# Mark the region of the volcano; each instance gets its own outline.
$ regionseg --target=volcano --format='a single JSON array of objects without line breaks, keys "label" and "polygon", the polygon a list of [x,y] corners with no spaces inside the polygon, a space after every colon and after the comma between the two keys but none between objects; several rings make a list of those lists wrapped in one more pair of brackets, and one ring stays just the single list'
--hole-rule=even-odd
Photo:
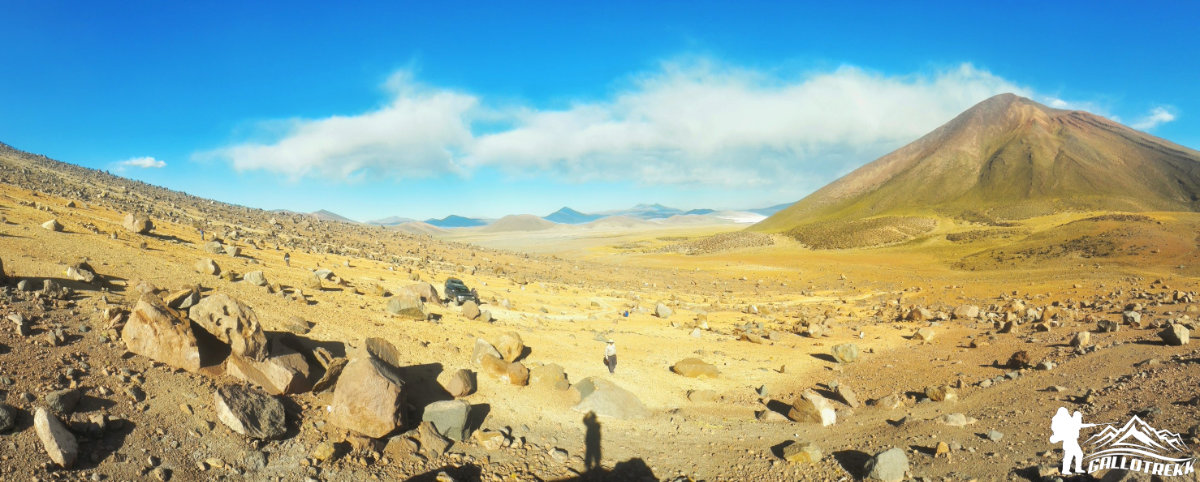
[{"label": "volcano", "polygon": [[836,244],[821,246],[821,239],[851,236],[895,242],[934,228],[937,219],[948,218],[980,222],[1000,222],[1067,211],[1200,211],[1200,152],[1133,129],[1100,116],[1081,111],[1053,109],[1026,98],[1003,93],[983,101],[923,137],[844,176],[754,226],[752,230],[787,233],[817,247],[844,247]]}]

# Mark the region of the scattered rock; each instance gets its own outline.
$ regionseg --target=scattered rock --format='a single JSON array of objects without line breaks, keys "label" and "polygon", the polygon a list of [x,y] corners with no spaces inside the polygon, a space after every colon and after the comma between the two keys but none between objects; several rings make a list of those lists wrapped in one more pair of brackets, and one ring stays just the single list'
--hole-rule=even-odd
[{"label": "scattered rock", "polygon": [[473,365],[480,366],[485,355],[491,355],[498,359],[502,359],[503,357],[498,350],[485,340],[481,338],[477,338],[474,348],[472,359]]},{"label": "scattered rock", "polygon": [[1077,348],[1085,348],[1091,345],[1091,335],[1089,331],[1084,331],[1076,334],[1071,340],[1070,345]]},{"label": "scattered rock", "polygon": [[450,395],[457,398],[467,396],[475,392],[476,389],[473,375],[471,371],[466,369],[460,369],[452,373],[445,386],[445,388]]},{"label": "scattered rock", "polygon": [[1175,346],[1187,345],[1189,343],[1190,335],[1190,330],[1186,327],[1180,324],[1171,324],[1158,334],[1165,344]]},{"label": "scattered rock", "polygon": [[464,441],[469,435],[467,424],[471,405],[464,401],[456,400],[433,402],[425,407],[422,417],[422,422],[431,422],[440,434],[454,441]]},{"label": "scattered rock", "polygon": [[461,310],[463,316],[469,320],[473,320],[480,317],[481,313],[478,304],[473,300],[468,300],[462,304]]},{"label": "scattered rock", "polygon": [[892,448],[878,453],[867,462],[865,469],[868,479],[886,481],[900,481],[904,479],[909,467],[909,462],[904,450],[897,448]]},{"label": "scattered rock", "polygon": [[819,462],[822,457],[822,451],[819,447],[812,443],[806,442],[796,442],[788,445],[782,449],[783,458],[789,462],[794,463],[814,464]]},{"label": "scattered rock", "polygon": [[967,425],[976,423],[977,419],[965,415],[961,413],[953,413],[949,414],[945,414],[938,418],[938,421],[943,424],[954,427],[962,427]]},{"label": "scattered rock", "polygon": [[952,317],[955,319],[974,319],[979,317],[980,309],[977,305],[961,305],[952,310]]},{"label": "scattered rock", "polygon": [[335,425],[361,433],[370,437],[381,438],[403,424],[404,384],[385,363],[369,357],[351,360],[341,373],[336,385],[329,419]]},{"label": "scattered rock", "polygon": [[14,427],[16,423],[16,410],[7,404],[0,402],[0,433],[6,433]]},{"label": "scattered rock", "polygon": [[986,437],[990,440],[996,442],[1000,441],[1004,435],[1000,432],[996,430],[992,429],[986,433]]},{"label": "scattered rock", "polygon": [[55,232],[60,232],[63,230],[63,226],[55,219],[51,219],[40,226],[43,228]]},{"label": "scattered rock", "polygon": [[717,378],[720,373],[716,366],[705,362],[698,358],[687,358],[678,362],[672,366],[671,370],[680,375],[690,378]]},{"label": "scattered rock", "polygon": [[846,343],[833,346],[831,350],[832,355],[837,362],[842,363],[851,363],[857,361],[859,357],[859,350],[856,344],[852,343]]},{"label": "scattered rock", "polygon": [[145,298],[139,300],[120,333],[128,351],[150,358],[156,361],[192,372],[198,371],[200,367],[200,355],[195,336],[188,321],[181,318],[168,308],[152,304]]},{"label": "scattered rock", "polygon": [[810,389],[801,394],[793,403],[791,408],[787,416],[794,421],[801,422],[810,422],[819,423],[823,426],[830,426],[836,423],[836,412],[831,402],[816,392]]},{"label": "scattered rock", "polygon": [[57,414],[68,415],[74,410],[81,398],[81,394],[78,390],[72,389],[64,389],[50,392],[45,395],[45,400],[49,408]]},{"label": "scattered rock", "polygon": [[573,407],[574,411],[585,413],[591,411],[598,415],[620,419],[642,419],[650,416],[650,412],[633,393],[618,386],[613,382],[600,378],[590,377],[582,380],[571,387],[572,391],[577,394],[580,401]]},{"label": "scattered rock", "polygon": [[913,336],[913,340],[930,342],[935,336],[935,332],[930,328],[926,327],[918,329]]},{"label": "scattered rock", "polygon": [[530,382],[533,386],[561,391],[564,391],[570,388],[565,371],[559,364],[544,364],[536,367],[530,370]]},{"label": "scattered rock", "polygon": [[512,362],[518,359],[524,351],[525,346],[521,337],[517,332],[507,332],[502,335],[494,347],[502,356],[503,360]]},{"label": "scattered rock", "polygon": [[505,376],[500,378],[507,380],[510,384],[518,386],[524,386],[528,385],[529,377],[529,370],[520,362],[513,362],[508,364]]},{"label": "scattered rock", "polygon": [[654,314],[658,317],[664,319],[669,318],[673,313],[673,311],[663,303],[657,303],[655,309]]},{"label": "scattered rock", "polygon": [[138,213],[129,213],[124,218],[122,225],[123,228],[130,232],[138,234],[146,234],[154,229],[154,225],[150,218],[144,214]]},{"label": "scattered rock", "polygon": [[849,386],[843,383],[839,383],[836,389],[836,393],[852,408],[858,408],[860,404],[855,394]]},{"label": "scattered rock", "polygon": [[370,356],[385,363],[393,369],[400,368],[400,354],[393,344],[382,338],[373,337],[365,339],[365,349]]},{"label": "scattered rock", "polygon": [[196,272],[203,274],[214,276],[220,274],[220,268],[214,260],[210,258],[203,258],[196,262],[193,267]]},{"label": "scattered rock", "polygon": [[214,409],[219,420],[235,432],[256,439],[274,439],[282,437],[286,432],[284,407],[280,400],[250,387],[239,385],[227,385],[217,388],[214,397]]},{"label": "scattered rock", "polygon": [[1029,367],[1031,360],[1030,356],[1027,351],[1021,350],[1023,351],[1018,351],[1013,354],[1008,361],[1005,366],[1011,369],[1020,369]]},{"label": "scattered rock", "polygon": [[1101,333],[1115,332],[1119,330],[1119,325],[1116,321],[1110,320],[1099,320],[1097,323],[1097,331]]},{"label": "scattered rock", "polygon": [[252,272],[245,273],[242,278],[244,282],[256,286],[266,286],[268,282],[263,272],[261,271],[250,271]]},{"label": "scattered rock", "polygon": [[440,456],[447,450],[451,442],[440,433],[438,431],[431,422],[424,421],[417,427],[417,437],[422,451],[435,456]]},{"label": "scattered rock", "polygon": [[229,344],[233,354],[261,361],[267,356],[267,340],[256,315],[250,307],[226,294],[221,293],[204,298],[189,310],[189,318],[203,329],[223,342]]},{"label": "scattered rock", "polygon": [[422,321],[427,319],[429,313],[419,296],[414,293],[402,290],[390,299],[387,306],[387,311],[394,315],[414,320]]},{"label": "scattered rock", "polygon": [[35,411],[34,420],[34,425],[36,433],[50,459],[64,468],[72,468],[78,456],[78,445],[75,437],[57,417],[52,414],[45,408],[40,407]]}]

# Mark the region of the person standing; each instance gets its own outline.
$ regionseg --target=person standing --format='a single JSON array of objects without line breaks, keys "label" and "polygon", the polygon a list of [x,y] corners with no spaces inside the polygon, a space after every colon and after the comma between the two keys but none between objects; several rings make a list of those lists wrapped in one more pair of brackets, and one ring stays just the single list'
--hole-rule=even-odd
[{"label": "person standing", "polygon": [[611,374],[614,373],[616,364],[617,363],[616,354],[615,341],[610,339],[607,342],[605,353],[604,361]]},{"label": "person standing", "polygon": [[290,267],[290,254],[285,252],[284,256],[283,254],[283,259],[285,263],[285,266]]}]

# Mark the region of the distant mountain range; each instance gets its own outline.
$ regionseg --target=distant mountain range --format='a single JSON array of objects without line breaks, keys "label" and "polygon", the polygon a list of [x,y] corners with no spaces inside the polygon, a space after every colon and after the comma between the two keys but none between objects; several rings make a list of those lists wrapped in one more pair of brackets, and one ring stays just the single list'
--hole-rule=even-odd
[{"label": "distant mountain range", "polygon": [[[556,224],[581,225],[607,218],[625,218],[645,221],[666,219],[676,216],[711,216],[729,221],[740,222],[753,222],[757,220],[746,220],[759,216],[770,216],[790,205],[782,204],[769,207],[736,211],[720,211],[706,208],[683,210],[657,204],[638,204],[628,209],[607,211],[595,213],[585,213],[566,206],[548,215],[539,218],[530,215],[512,215],[499,219],[503,220],[517,216],[524,220],[522,224],[527,225],[531,223],[529,218],[540,219]],[[391,227],[403,226],[418,223],[439,228],[460,228],[488,226],[500,221],[496,219],[475,218],[456,215],[450,215],[440,219],[433,218],[422,221],[400,216],[392,216],[368,221],[363,224]],[[311,213],[301,214],[323,220],[356,223],[358,222],[326,210],[322,210]],[[295,214],[290,211],[278,210],[284,213]]]}]

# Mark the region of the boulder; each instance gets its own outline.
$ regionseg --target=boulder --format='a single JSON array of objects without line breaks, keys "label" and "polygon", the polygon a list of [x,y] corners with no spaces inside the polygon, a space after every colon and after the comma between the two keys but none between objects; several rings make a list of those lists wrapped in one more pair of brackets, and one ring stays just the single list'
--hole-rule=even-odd
[{"label": "boulder", "polygon": [[351,360],[342,371],[335,388],[329,419],[335,425],[375,438],[383,437],[404,423],[402,407],[405,400],[404,384],[386,364],[370,357]]},{"label": "boulder", "polygon": [[226,360],[226,371],[229,375],[261,387],[269,393],[275,395],[302,393],[310,390],[312,386],[309,382],[310,368],[304,356],[280,343],[273,343],[271,355],[260,361],[232,353]]},{"label": "boulder", "polygon": [[934,316],[932,312],[926,308],[922,307],[913,307],[908,313],[906,317],[907,321],[924,321],[933,319]]},{"label": "boulder", "polygon": [[451,440],[458,441],[463,441],[469,436],[468,423],[468,417],[471,405],[465,401],[457,400],[441,401],[431,403],[425,407],[422,417],[422,421],[432,423],[437,432]]},{"label": "boulder", "polygon": [[72,389],[66,389],[49,392],[45,396],[45,400],[49,408],[54,412],[59,414],[68,415],[74,410],[81,398],[81,394],[78,390]]},{"label": "boulder", "polygon": [[264,360],[267,354],[267,340],[256,315],[250,307],[226,294],[216,294],[203,299],[188,311],[190,319],[203,329],[223,342],[229,344],[233,354],[257,360]]},{"label": "boulder", "polygon": [[0,434],[6,433],[12,429],[16,424],[17,414],[16,410],[3,402],[0,402]]},{"label": "boulder", "polygon": [[721,372],[713,365],[705,362],[698,358],[687,358],[678,362],[672,366],[671,370],[680,375],[691,378],[717,378]]},{"label": "boulder", "polygon": [[204,251],[213,254],[222,254],[225,252],[222,244],[218,241],[213,241],[205,243],[203,247]]},{"label": "boulder", "polygon": [[1140,312],[1136,311],[1125,311],[1122,315],[1124,323],[1134,326],[1140,326],[1142,316]]},{"label": "boulder", "polygon": [[981,309],[975,305],[961,305],[952,310],[952,317],[955,319],[971,319],[978,318]]},{"label": "boulder", "polygon": [[917,341],[931,341],[935,336],[935,332],[930,328],[926,327],[918,329],[914,335],[913,334],[913,339]]},{"label": "boulder", "polygon": [[62,467],[71,468],[74,464],[78,456],[78,445],[75,437],[57,417],[52,414],[44,407],[40,407],[35,410],[34,422],[35,431],[50,459]]},{"label": "boulder", "polygon": [[417,439],[420,445],[421,450],[435,457],[442,455],[448,448],[451,442],[440,433],[438,431],[431,422],[425,421],[420,424],[417,429]]},{"label": "boulder", "polygon": [[477,338],[472,357],[472,361],[475,366],[481,366],[482,360],[485,355],[491,355],[498,359],[502,359],[503,358],[499,351],[489,343],[481,338]]},{"label": "boulder", "polygon": [[190,323],[169,309],[147,301],[151,297],[145,297],[137,303],[121,332],[121,337],[130,352],[150,358],[156,361],[192,372],[198,371],[201,363],[199,349]]},{"label": "boulder", "polygon": [[400,367],[400,354],[393,344],[382,338],[372,337],[365,340],[365,349],[370,356],[387,364],[390,368],[395,369]]},{"label": "boulder", "polygon": [[574,411],[585,413],[594,411],[597,415],[621,419],[640,419],[650,417],[650,412],[637,397],[631,392],[622,388],[614,383],[604,379],[589,377],[572,386],[571,390],[577,395],[580,401],[573,407]]},{"label": "boulder", "polygon": [[247,283],[256,286],[266,286],[268,283],[266,277],[262,271],[251,271],[243,275],[242,280]]},{"label": "boulder", "polygon": [[831,349],[831,353],[835,360],[840,363],[851,363],[857,361],[859,357],[859,350],[856,344],[852,343],[846,343],[833,346]]},{"label": "boulder", "polygon": [[909,467],[909,462],[904,450],[897,448],[892,448],[878,453],[867,462],[865,469],[868,479],[889,482],[896,482],[904,480]]},{"label": "boulder", "polygon": [[473,320],[479,317],[481,314],[478,304],[473,300],[468,300],[462,304],[461,311],[463,316],[468,319]]},{"label": "boulder", "polygon": [[518,386],[524,386],[528,385],[529,377],[529,370],[520,362],[512,362],[507,365],[505,375],[501,377],[501,379],[509,382],[510,384]]},{"label": "boulder", "polygon": [[55,232],[60,232],[63,230],[63,226],[55,219],[51,219],[40,226],[43,228]]},{"label": "boulder", "polygon": [[836,391],[837,395],[843,399],[851,408],[857,408],[861,405],[855,393],[849,386],[844,383],[842,383],[837,386]]},{"label": "boulder", "polygon": [[570,385],[563,367],[557,364],[548,364],[538,366],[530,370],[530,384],[537,387],[545,388],[562,391],[569,389]]},{"label": "boulder", "polygon": [[810,389],[806,391],[794,401],[788,413],[788,417],[794,421],[801,422],[810,422],[819,423],[823,426],[830,426],[836,423],[836,411],[831,402],[816,392]]},{"label": "boulder", "polygon": [[86,260],[81,260],[67,267],[66,272],[67,277],[73,280],[87,283],[91,283],[97,279],[95,271]]},{"label": "boulder", "polygon": [[406,291],[401,291],[391,298],[387,305],[387,311],[394,315],[415,320],[425,320],[428,316],[428,311],[421,299],[414,293]]},{"label": "boulder", "polygon": [[524,350],[525,346],[521,337],[517,332],[507,332],[500,337],[495,347],[502,356],[504,360],[511,362],[516,360],[520,357]]},{"label": "boulder", "polygon": [[285,329],[292,333],[299,335],[304,335],[310,332],[314,325],[313,323],[298,316],[291,316],[285,323]]},{"label": "boulder", "polygon": [[326,369],[323,375],[313,386],[313,392],[319,393],[334,387],[342,371],[349,361],[344,358],[335,358],[326,365]]},{"label": "boulder", "polygon": [[466,369],[459,369],[451,374],[444,387],[450,395],[457,398],[467,396],[475,392],[476,389],[474,377],[471,371]]},{"label": "boulder", "polygon": [[200,293],[199,288],[193,286],[177,290],[171,292],[162,297],[162,300],[170,307],[177,310],[188,309],[200,301]]},{"label": "boulder", "polygon": [[1027,352],[1022,350],[1014,353],[1010,358],[1006,364],[1006,367],[1013,369],[1021,369],[1030,366],[1031,362],[1030,356]]},{"label": "boulder", "polygon": [[411,284],[403,287],[398,291],[402,291],[414,294],[426,303],[432,303],[441,306],[443,302],[436,289],[433,285],[427,282],[417,282],[419,283]]},{"label": "boulder", "polygon": [[1070,343],[1072,347],[1083,348],[1091,345],[1090,332],[1084,331],[1076,334],[1072,339]]},{"label": "boulder", "polygon": [[1110,320],[1099,320],[1097,323],[1097,331],[1101,333],[1112,332],[1118,331],[1119,325],[1116,321]]},{"label": "boulder", "polygon": [[925,393],[929,399],[936,402],[947,401],[958,401],[958,395],[954,388],[947,386],[931,386],[926,388]]},{"label": "boulder", "polygon": [[227,385],[217,389],[214,396],[214,409],[219,420],[236,433],[255,439],[274,439],[282,437],[286,433],[284,405],[280,400],[250,387],[239,385]]},{"label": "boulder", "polygon": [[941,423],[953,427],[963,427],[977,422],[977,418],[969,417],[962,413],[951,413],[943,415],[937,419]]},{"label": "boulder", "polygon": [[220,268],[214,260],[210,258],[202,258],[195,263],[193,267],[196,272],[203,274],[214,276],[220,274]]},{"label": "boulder", "polygon": [[654,313],[657,317],[665,319],[670,317],[673,313],[673,311],[663,303],[657,303],[655,309]]},{"label": "boulder", "polygon": [[1187,345],[1189,343],[1190,335],[1190,330],[1186,327],[1180,324],[1171,324],[1158,334],[1165,344],[1175,346]]},{"label": "boulder", "polygon": [[150,218],[144,214],[138,213],[129,213],[124,218],[122,225],[123,228],[130,232],[138,234],[146,234],[154,229],[154,225]]},{"label": "boulder", "polygon": [[323,289],[323,283],[321,278],[313,271],[302,276],[301,285],[305,288],[320,291]]},{"label": "boulder", "polygon": [[820,448],[813,443],[803,442],[805,443],[796,442],[788,445],[782,449],[783,458],[789,462],[796,463],[814,464],[820,461],[822,457],[822,452]]}]

